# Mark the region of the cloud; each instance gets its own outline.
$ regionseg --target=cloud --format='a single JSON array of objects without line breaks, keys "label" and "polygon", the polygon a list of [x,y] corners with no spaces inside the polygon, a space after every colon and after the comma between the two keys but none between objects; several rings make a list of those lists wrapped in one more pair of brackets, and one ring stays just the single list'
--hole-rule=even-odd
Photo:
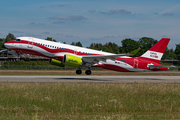
[{"label": "cloud", "polygon": [[93,9],[92,9],[87,12],[93,13],[97,12]]},{"label": "cloud", "polygon": [[23,33],[25,32],[19,31],[10,31],[10,33]]},{"label": "cloud", "polygon": [[125,35],[124,36],[118,35],[113,35],[109,36],[105,36],[102,38],[129,38],[129,36]]},{"label": "cloud", "polygon": [[64,20],[76,20],[77,21],[86,20],[88,19],[82,16],[54,16],[56,17],[52,17],[49,19],[53,19]]},{"label": "cloud", "polygon": [[101,12],[101,14],[109,14],[110,15],[115,14],[119,14],[126,15],[131,14],[131,12],[124,9],[116,10],[113,9],[109,10],[109,12]]},{"label": "cloud", "polygon": [[171,13],[164,13],[163,16],[173,16],[175,14]]},{"label": "cloud", "polygon": [[53,24],[64,24],[66,22],[53,22]]},{"label": "cloud", "polygon": [[32,22],[28,25],[46,25],[43,23],[38,23]]},{"label": "cloud", "polygon": [[64,34],[58,33],[55,34],[58,35],[62,35]]},{"label": "cloud", "polygon": [[90,40],[94,41],[99,40],[103,40],[100,38],[90,38]]},{"label": "cloud", "polygon": [[62,7],[66,6],[68,5],[61,4],[59,5],[55,5],[43,6],[40,7],[41,9],[45,8],[49,8]]},{"label": "cloud", "polygon": [[56,5],[59,7],[63,7],[67,5],[65,5]]},{"label": "cloud", "polygon": [[50,32],[42,32],[44,33],[40,33],[43,34],[50,34]]},{"label": "cloud", "polygon": [[123,9],[119,10],[117,10],[111,9],[110,12],[111,14],[115,14],[119,13],[124,15],[129,14],[131,14],[131,12]]},{"label": "cloud", "polygon": [[66,37],[75,37],[71,35],[70,35],[66,35]]},{"label": "cloud", "polygon": [[36,35],[31,33],[27,33],[26,36],[35,37],[41,37],[41,35]]}]

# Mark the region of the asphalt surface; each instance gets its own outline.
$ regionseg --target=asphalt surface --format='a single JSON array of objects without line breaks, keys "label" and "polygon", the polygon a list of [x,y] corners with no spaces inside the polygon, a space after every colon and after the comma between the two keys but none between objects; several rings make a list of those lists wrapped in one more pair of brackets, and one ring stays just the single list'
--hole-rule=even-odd
[{"label": "asphalt surface", "polygon": [[88,75],[84,76],[80,75],[81,76],[74,75],[72,75],[67,76],[0,76],[0,82],[24,83],[26,82],[37,83],[165,83],[176,84],[180,84],[180,76],[94,76],[96,75],[92,76],[93,75],[87,76]]}]

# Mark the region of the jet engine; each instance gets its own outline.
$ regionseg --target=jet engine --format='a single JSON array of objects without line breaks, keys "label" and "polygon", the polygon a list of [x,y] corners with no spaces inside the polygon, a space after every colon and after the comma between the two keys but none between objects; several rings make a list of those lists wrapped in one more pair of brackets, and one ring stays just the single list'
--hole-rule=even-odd
[{"label": "jet engine", "polygon": [[66,66],[62,63],[63,62],[55,59],[50,59],[49,62],[49,64],[61,67],[62,67]]},{"label": "jet engine", "polygon": [[82,63],[82,58],[72,55],[68,54],[66,54],[65,56],[64,54],[63,60],[63,64],[68,66],[75,67],[79,68]]}]

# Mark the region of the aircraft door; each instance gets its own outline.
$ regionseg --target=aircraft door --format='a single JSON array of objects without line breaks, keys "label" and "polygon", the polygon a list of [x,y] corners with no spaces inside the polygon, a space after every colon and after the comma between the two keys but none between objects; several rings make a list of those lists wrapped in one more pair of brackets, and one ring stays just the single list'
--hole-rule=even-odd
[{"label": "aircraft door", "polygon": [[33,42],[34,42],[33,38],[30,37],[28,43],[28,48],[33,48]]},{"label": "aircraft door", "polygon": [[77,49],[75,49],[74,52],[75,56],[77,53]]},{"label": "aircraft door", "polygon": [[134,61],[134,68],[138,68],[138,64],[139,62],[137,58],[135,58]]}]

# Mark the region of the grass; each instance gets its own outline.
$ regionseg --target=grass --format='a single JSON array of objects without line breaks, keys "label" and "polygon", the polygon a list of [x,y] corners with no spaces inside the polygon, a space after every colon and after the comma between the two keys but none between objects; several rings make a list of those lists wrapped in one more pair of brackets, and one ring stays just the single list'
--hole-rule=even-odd
[{"label": "grass", "polygon": [[3,119],[33,120],[56,119],[85,119],[98,120],[100,119],[105,120],[116,119],[120,119],[124,120],[128,119],[180,119],[180,93],[179,95],[180,88],[180,84],[138,84],[140,83],[132,84],[108,84],[102,83],[97,84],[91,83],[60,83],[0,83],[0,119],[5,120]]},{"label": "grass", "polygon": [[[74,72],[77,70],[0,70],[0,75],[78,75]],[[90,75],[118,75],[125,76],[129,75],[140,76],[138,75],[145,76],[180,76],[180,71],[172,71],[156,72],[119,72],[107,70],[92,70],[92,74]],[[85,72],[85,70],[82,70],[82,75],[86,75]]]}]

